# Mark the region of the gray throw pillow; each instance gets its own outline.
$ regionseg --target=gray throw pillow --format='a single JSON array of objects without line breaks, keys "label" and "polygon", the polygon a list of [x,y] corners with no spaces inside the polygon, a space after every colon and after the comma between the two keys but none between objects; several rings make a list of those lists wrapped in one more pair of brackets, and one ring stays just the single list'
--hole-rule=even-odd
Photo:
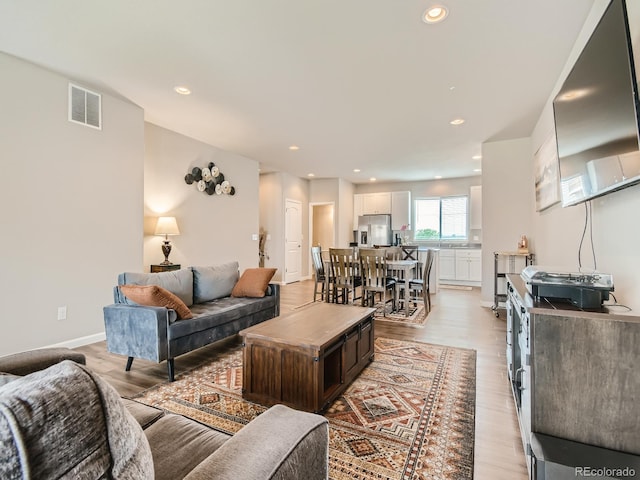
[{"label": "gray throw pillow", "polygon": [[[127,272],[120,274],[118,278],[118,285],[157,285],[167,290],[177,296],[189,307],[194,304],[193,293],[193,274],[191,270],[187,268],[174,271],[154,273],[149,273]],[[133,304],[133,302],[126,301],[122,302]]]},{"label": "gray throw pillow", "polygon": [[0,387],[16,379],[20,378],[19,376],[13,375],[8,373],[0,372]]},{"label": "gray throw pillow", "polygon": [[236,261],[214,266],[201,267],[197,266],[191,267],[194,277],[194,303],[201,303],[220,298],[229,296],[239,278],[239,263]]}]

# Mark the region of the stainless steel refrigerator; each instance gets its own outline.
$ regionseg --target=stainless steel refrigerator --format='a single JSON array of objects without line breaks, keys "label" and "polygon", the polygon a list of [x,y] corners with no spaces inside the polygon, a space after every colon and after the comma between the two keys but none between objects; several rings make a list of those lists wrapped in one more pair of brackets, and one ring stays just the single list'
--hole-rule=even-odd
[{"label": "stainless steel refrigerator", "polygon": [[385,246],[390,246],[392,243],[391,216],[387,214],[380,215],[364,215],[358,217],[358,247],[372,247],[376,245]]}]

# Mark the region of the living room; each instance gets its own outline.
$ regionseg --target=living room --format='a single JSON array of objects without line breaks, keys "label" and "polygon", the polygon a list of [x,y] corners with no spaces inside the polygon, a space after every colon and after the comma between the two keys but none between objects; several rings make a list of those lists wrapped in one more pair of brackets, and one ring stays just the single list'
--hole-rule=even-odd
[{"label": "living room", "polygon": [[[3,215],[8,235],[3,236],[5,259],[3,292],[12,292],[6,316],[18,319],[26,303],[31,305],[30,335],[24,335],[19,324],[9,326],[0,342],[1,354],[88,337],[102,332],[101,307],[110,302],[112,285],[118,272],[143,269],[158,261],[161,239],[149,234],[149,222],[168,212],[177,217],[183,234],[174,238],[173,263],[200,264],[237,259],[242,269],[256,264],[258,227],[283,222],[278,210],[271,209],[268,217],[259,213],[259,163],[154,125],[142,109],[116,95],[103,92],[103,130],[82,129],[72,123],[59,121],[60,112],[66,111],[68,77],[2,53],[3,88],[3,198]],[[558,204],[540,213],[535,211],[533,155],[554,124],[550,100],[542,109],[538,124],[529,137],[486,143],[482,146],[483,224],[483,302],[492,301],[493,251],[512,250],[522,234],[527,235],[538,264],[575,269],[585,213],[581,207],[560,208]],[[630,244],[638,232],[631,219],[639,204],[636,186],[593,201],[593,238],[599,270],[614,274],[617,300],[635,309],[640,308],[640,286],[635,280],[640,261]],[[216,161],[239,193],[234,196],[209,198],[186,187],[183,178],[189,168],[210,161]],[[285,198],[299,199],[304,205],[321,199],[313,198],[315,180],[301,179],[285,173],[277,173],[280,197],[271,200],[275,206]],[[347,245],[352,236],[350,194],[357,188],[348,181],[331,180],[343,190],[333,198],[342,216],[337,225],[337,243]],[[596,2],[558,81],[565,75],[592,29],[606,2]],[[280,268],[284,263],[279,249],[272,249],[275,256],[271,265]],[[57,308],[66,305],[68,314],[65,321],[57,321]],[[302,275],[310,276],[309,258],[303,256]],[[303,231],[308,231],[308,209],[303,209]],[[269,232],[274,243],[282,232]],[[33,303],[33,292],[38,291],[38,301]],[[310,250],[305,239],[301,250]]]},{"label": "living room", "polygon": [[[283,232],[284,198],[297,199],[303,204],[302,229],[308,231],[308,204],[323,201],[334,202],[340,217],[336,224],[337,244],[349,244],[352,232],[353,194],[365,189],[341,178],[309,179],[282,172],[261,174],[259,162],[157,125],[153,111],[147,111],[109,88],[109,81],[89,86],[102,94],[102,131],[79,126],[66,120],[68,83],[77,80],[73,68],[63,73],[41,67],[36,55],[31,62],[0,52],[0,131],[3,135],[0,144],[3,233],[1,243],[4,254],[1,290],[6,318],[0,344],[0,355],[53,345],[80,346],[104,340],[103,307],[113,302],[112,290],[120,271],[148,271],[149,265],[160,262],[162,238],[152,234],[157,217],[166,214],[177,217],[181,235],[172,239],[171,261],[184,265],[211,265],[237,260],[241,269],[257,266],[258,234],[262,226],[269,232],[271,257],[267,264],[281,270],[284,264]],[[533,156],[553,128],[552,99],[608,3],[595,0],[547,102],[539,105],[540,116],[528,136],[482,143],[483,226],[482,231],[483,277],[480,303],[485,306],[493,301],[493,251],[513,250],[522,234],[527,235],[538,264],[576,270],[585,214],[583,205],[563,208],[558,203],[541,212],[536,211]],[[632,242],[640,233],[633,219],[640,208],[639,186],[634,186],[592,201],[593,241],[598,270],[614,275],[616,300],[636,311],[640,308],[640,287],[636,279],[640,261]],[[236,195],[208,196],[185,184],[184,177],[192,167],[215,162],[236,189]],[[382,182],[374,188],[389,192],[403,188],[399,182]],[[302,275],[311,277],[310,260],[303,255]],[[319,193],[328,182],[334,191],[330,199]],[[640,25],[640,14],[630,8],[630,21]],[[591,267],[591,251],[586,245],[581,254]],[[0,51],[11,44],[0,35]],[[310,245],[305,237],[301,250],[308,252]],[[443,180],[427,180],[435,185],[447,182]],[[61,308],[65,318],[57,319]]]}]

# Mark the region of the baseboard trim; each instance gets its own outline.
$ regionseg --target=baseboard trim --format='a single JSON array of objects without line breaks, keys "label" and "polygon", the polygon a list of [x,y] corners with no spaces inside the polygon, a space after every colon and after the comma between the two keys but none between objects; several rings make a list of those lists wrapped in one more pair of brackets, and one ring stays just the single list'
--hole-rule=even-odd
[{"label": "baseboard trim", "polygon": [[106,340],[106,336],[105,332],[95,334],[91,335],[77,338],[69,340],[55,344],[49,345],[42,348],[53,348],[60,347],[75,348],[86,345]]}]

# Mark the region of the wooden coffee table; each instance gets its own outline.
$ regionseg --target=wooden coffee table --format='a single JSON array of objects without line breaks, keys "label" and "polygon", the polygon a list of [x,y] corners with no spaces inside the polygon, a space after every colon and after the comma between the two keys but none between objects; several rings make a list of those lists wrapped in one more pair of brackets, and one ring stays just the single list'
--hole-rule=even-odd
[{"label": "wooden coffee table", "polygon": [[243,339],[243,397],[266,406],[281,403],[305,411],[320,412],[330,404],[353,380],[374,357],[374,308],[324,303],[316,303],[261,323],[240,332]]}]

